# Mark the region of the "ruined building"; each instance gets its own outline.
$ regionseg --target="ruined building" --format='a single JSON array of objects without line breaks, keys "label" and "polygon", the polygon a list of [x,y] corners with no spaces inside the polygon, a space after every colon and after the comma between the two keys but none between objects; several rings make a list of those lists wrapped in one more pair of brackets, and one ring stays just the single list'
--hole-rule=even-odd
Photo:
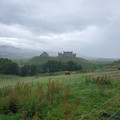
[{"label": "ruined building", "polygon": [[66,51],[68,52],[58,53],[58,57],[77,57],[75,56],[77,55],[72,52]]},{"label": "ruined building", "polygon": [[47,52],[43,52],[40,56],[41,57],[49,57],[48,53]]}]

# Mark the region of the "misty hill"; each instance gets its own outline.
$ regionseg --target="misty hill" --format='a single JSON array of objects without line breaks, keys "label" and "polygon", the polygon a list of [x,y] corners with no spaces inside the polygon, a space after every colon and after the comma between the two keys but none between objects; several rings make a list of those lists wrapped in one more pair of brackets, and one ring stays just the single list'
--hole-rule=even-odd
[{"label": "misty hill", "polygon": [[89,61],[93,63],[100,64],[108,64],[112,63],[116,60],[118,59],[106,58],[96,58],[94,59],[86,59]]},{"label": "misty hill", "polygon": [[5,51],[12,50],[12,51],[16,50],[20,50],[20,49],[12,46],[6,45],[0,45],[0,51]]},{"label": "misty hill", "polygon": [[17,47],[6,45],[0,45],[0,57],[32,57],[36,55],[39,55],[40,53],[40,51],[37,51],[29,49],[15,48]]},{"label": "misty hill", "polygon": [[17,53],[22,50],[20,50],[20,49],[12,46],[6,45],[1,45],[0,48],[0,56],[3,57],[7,56],[11,56],[18,55],[15,53]]}]

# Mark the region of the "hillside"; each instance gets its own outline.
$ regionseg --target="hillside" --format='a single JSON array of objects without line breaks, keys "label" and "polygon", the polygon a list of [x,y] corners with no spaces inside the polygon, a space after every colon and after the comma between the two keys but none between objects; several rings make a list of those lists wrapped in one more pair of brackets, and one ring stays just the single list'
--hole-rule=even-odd
[{"label": "hillside", "polygon": [[88,60],[90,59],[87,60],[93,63],[100,64],[110,64],[114,62],[114,61],[118,59],[105,58],[97,58],[96,59],[92,59]]},{"label": "hillside", "polygon": [[106,65],[105,68],[120,68],[120,60],[118,61],[114,61],[113,63],[109,64]]},{"label": "hillside", "polygon": [[14,56],[18,56],[20,54],[16,54],[22,50],[20,49],[12,46],[6,45],[0,45],[0,57],[4,57],[9,56],[13,57]]},{"label": "hillside", "polygon": [[45,58],[45,57],[36,56],[32,58],[28,61],[28,63],[33,64],[42,64],[50,60],[61,61],[62,62],[66,62],[70,60],[71,60],[79,64],[83,64],[81,65],[86,64],[90,63],[86,60],[82,58],[67,58],[66,56],[66,58],[52,57]]},{"label": "hillside", "polygon": [[17,58],[18,56],[18,58],[22,57],[29,58],[27,57],[32,57],[36,55],[38,55],[42,52],[40,51],[28,49],[18,48],[13,46],[7,45],[0,45],[0,57],[8,57],[6,58],[10,57],[14,58],[12,57]]},{"label": "hillside", "polygon": [[38,56],[36,56],[32,58],[26,63],[31,64],[42,64],[50,60],[60,61],[63,62],[72,61],[78,64],[82,65],[83,69],[88,69],[86,70],[90,69],[89,70],[100,68],[101,68],[104,66],[99,64],[94,64],[82,58],[76,57],[78,58],[66,58],[68,57],[64,58],[54,57],[50,57],[46,58]]}]

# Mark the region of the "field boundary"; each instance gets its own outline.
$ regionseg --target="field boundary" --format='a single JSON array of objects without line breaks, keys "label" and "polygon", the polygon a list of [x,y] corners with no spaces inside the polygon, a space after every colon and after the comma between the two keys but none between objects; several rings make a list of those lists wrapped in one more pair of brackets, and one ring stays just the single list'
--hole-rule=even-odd
[{"label": "field boundary", "polygon": [[[83,120],[84,119],[88,116],[92,114],[100,108],[104,106],[111,101],[120,96],[119,94],[117,95],[116,95],[105,102],[96,108],[94,109],[90,112],[85,115],[80,119],[78,120]],[[110,120],[116,113],[120,111],[120,108],[112,114],[107,120]],[[114,105],[114,104],[120,101],[120,97],[117,101],[117,102],[113,103],[109,108]],[[98,116],[97,117],[95,120],[99,119],[98,118],[102,116],[103,112]]]}]

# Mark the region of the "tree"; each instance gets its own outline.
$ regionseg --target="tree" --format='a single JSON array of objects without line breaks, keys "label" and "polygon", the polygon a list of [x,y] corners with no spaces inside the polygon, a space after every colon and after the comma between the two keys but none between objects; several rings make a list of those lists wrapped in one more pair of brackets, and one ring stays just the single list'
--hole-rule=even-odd
[{"label": "tree", "polygon": [[51,60],[47,62],[43,65],[43,71],[46,72],[51,72],[49,73],[54,72],[55,72],[59,71],[58,64],[58,62],[56,61]]},{"label": "tree", "polygon": [[23,65],[25,66],[21,67],[20,71],[20,75],[23,76],[32,76],[36,74],[37,74],[37,66],[35,65]]},{"label": "tree", "polygon": [[83,69],[82,68],[82,66],[77,64],[78,63],[76,63],[72,61],[69,61],[65,63],[64,66],[65,70],[74,71]]},{"label": "tree", "polygon": [[0,58],[0,73],[3,74],[11,74],[18,75],[19,71],[19,65],[18,67],[17,63],[13,62],[12,61],[8,59]]},{"label": "tree", "polygon": [[28,76],[28,74],[29,70],[28,65],[23,65],[25,66],[21,67],[20,71],[20,75],[23,76]]},{"label": "tree", "polygon": [[67,70],[71,71],[80,70],[82,69],[82,66],[77,64],[78,63],[76,63],[72,61],[65,62],[57,61],[55,61],[51,60],[47,62],[43,65],[43,69],[44,73],[49,72],[55,72]]}]

